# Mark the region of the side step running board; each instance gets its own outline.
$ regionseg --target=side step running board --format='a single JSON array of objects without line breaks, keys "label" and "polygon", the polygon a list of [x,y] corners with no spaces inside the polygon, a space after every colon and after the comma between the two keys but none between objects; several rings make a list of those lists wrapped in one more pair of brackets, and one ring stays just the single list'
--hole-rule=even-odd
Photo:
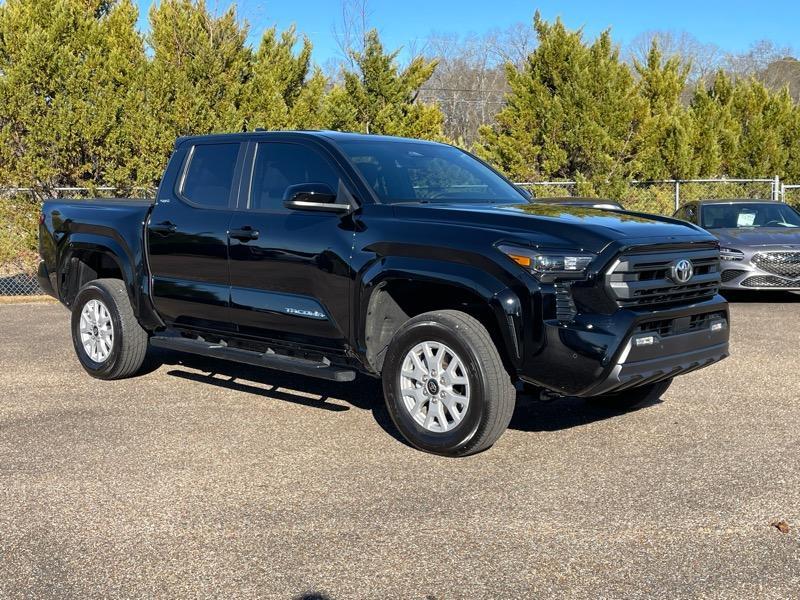
[{"label": "side step running board", "polygon": [[324,362],[318,362],[306,359],[270,353],[260,353],[226,346],[188,338],[160,336],[155,336],[150,339],[151,345],[162,348],[216,358],[308,376],[339,382],[346,382],[355,380],[355,370],[336,367]]}]

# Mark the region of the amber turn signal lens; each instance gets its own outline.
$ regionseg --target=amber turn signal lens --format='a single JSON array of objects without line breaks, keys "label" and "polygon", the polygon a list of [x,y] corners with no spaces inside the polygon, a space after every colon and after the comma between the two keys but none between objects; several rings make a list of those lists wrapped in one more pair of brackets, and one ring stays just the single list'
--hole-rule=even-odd
[{"label": "amber turn signal lens", "polygon": [[507,255],[518,264],[529,269],[531,265],[531,258],[527,256],[512,254]]}]

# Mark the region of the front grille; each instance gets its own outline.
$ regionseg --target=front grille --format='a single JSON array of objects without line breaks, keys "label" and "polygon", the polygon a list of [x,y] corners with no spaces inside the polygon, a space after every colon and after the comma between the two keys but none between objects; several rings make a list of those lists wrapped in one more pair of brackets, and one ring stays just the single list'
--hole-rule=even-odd
[{"label": "front grille", "polygon": [[800,251],[777,251],[773,252],[763,252],[755,254],[752,259],[752,262],[761,269],[773,274],[792,279],[800,278]]},{"label": "front grille", "polygon": [[[720,281],[720,264],[719,253],[716,248],[698,250],[694,249],[655,251],[635,250],[622,255],[606,274],[607,287],[612,297],[620,307],[629,308],[660,306],[664,307],[698,302],[712,298],[718,292]],[[689,259],[693,265],[694,273],[690,280],[685,283],[677,283],[670,278],[671,265],[682,259]]]},{"label": "front grille", "polygon": [[752,288],[796,288],[800,289],[800,280],[793,281],[770,275],[759,275],[750,277],[741,282],[740,286]]},{"label": "front grille", "polygon": [[723,283],[729,282],[735,279],[748,271],[736,269],[727,269],[722,272],[721,279]]}]

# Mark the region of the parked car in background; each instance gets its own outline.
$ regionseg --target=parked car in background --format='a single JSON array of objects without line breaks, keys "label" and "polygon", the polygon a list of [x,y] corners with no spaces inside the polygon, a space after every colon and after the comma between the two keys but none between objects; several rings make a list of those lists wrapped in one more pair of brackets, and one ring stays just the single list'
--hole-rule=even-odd
[{"label": "parked car in background", "polygon": [[534,200],[538,203],[552,204],[559,205],[577,207],[591,208],[607,210],[624,210],[624,207],[619,203],[613,200],[594,198],[570,197],[553,197],[551,198],[535,198]]},{"label": "parked car in background", "polygon": [[800,290],[800,212],[786,204],[774,201],[745,199],[701,200],[687,203],[674,213],[675,217],[698,225],[709,231],[720,241],[723,269],[721,275],[722,287],[729,289],[755,289]]}]

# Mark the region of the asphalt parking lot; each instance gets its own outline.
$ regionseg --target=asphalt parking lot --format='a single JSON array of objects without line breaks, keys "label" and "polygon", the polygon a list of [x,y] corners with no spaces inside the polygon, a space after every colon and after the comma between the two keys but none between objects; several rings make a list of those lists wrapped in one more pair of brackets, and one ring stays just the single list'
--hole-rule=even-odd
[{"label": "asphalt parking lot", "polygon": [[[627,413],[608,412],[572,398],[543,403],[521,398],[509,432],[488,452],[465,459],[443,459],[413,450],[398,439],[383,408],[379,387],[369,379],[341,385],[178,355],[161,355],[167,362],[150,373],[122,382],[98,382],[84,374],[72,352],[66,309],[54,304],[1,305],[0,321],[0,598],[188,597],[340,598],[642,598],[646,597],[797,598],[800,588],[800,295],[736,302],[732,307],[732,358],[677,380],[661,401]],[[770,524],[778,519],[790,524],[786,534]]]}]

